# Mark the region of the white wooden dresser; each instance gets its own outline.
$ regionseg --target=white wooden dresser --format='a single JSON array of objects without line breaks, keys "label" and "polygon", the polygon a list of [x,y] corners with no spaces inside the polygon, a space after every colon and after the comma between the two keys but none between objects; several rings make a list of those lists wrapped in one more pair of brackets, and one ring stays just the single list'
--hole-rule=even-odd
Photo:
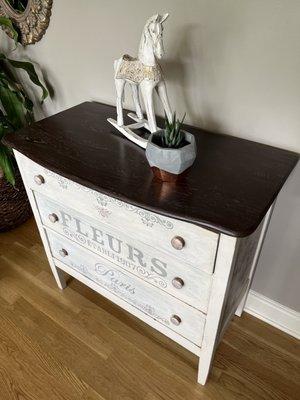
[{"label": "white wooden dresser", "polygon": [[271,214],[275,198],[297,161],[297,154],[232,137],[207,133],[192,127],[186,128],[195,134],[199,154],[196,162],[185,179],[177,185],[154,181],[143,150],[113,132],[106,119],[116,113],[113,107],[95,103],[84,103],[78,106],[34,124],[29,128],[7,136],[6,142],[14,148],[16,156],[54,277],[60,289],[66,288],[65,273],[69,274],[200,357],[198,382],[202,384],[206,382],[216,348],[233,314],[241,315]]}]

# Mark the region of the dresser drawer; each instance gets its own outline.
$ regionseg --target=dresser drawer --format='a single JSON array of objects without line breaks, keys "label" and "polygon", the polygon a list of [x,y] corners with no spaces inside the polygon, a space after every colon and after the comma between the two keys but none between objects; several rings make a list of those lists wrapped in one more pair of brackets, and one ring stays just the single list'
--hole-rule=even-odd
[{"label": "dresser drawer", "polygon": [[53,257],[79,272],[90,279],[151,317],[197,345],[201,346],[202,339],[205,320],[205,315],[194,308],[165,293],[151,285],[130,274],[127,274],[110,262],[83,248],[58,234],[48,230],[46,231]]},{"label": "dresser drawer", "polygon": [[129,272],[171,294],[181,300],[206,313],[208,304],[212,277],[199,269],[178,259],[136,240],[121,232],[88,217],[79,212],[59,204],[36,192],[35,197],[43,225],[44,225],[110,261]]},{"label": "dresser drawer", "polygon": [[62,204],[66,204],[70,207],[104,223],[124,232],[129,236],[133,237],[151,246],[162,250],[197,267],[210,274],[213,272],[215,257],[219,235],[195,225],[160,215],[132,205],[100,193],[79,184],[63,177],[35,163],[21,154],[19,159],[22,164],[26,184],[31,188],[54,199],[59,199]]}]

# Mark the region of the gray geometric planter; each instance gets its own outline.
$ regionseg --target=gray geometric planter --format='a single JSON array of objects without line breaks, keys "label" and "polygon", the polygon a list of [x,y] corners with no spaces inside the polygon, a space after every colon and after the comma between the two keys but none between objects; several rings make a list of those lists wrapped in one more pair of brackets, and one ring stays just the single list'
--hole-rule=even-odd
[{"label": "gray geometric planter", "polygon": [[163,181],[176,181],[179,175],[181,174],[192,165],[196,157],[196,144],[194,136],[191,133],[184,131],[185,139],[188,144],[178,149],[166,148],[161,147],[152,141],[154,137],[160,135],[164,130],[160,130],[150,135],[146,149],[146,157],[155,175]]}]

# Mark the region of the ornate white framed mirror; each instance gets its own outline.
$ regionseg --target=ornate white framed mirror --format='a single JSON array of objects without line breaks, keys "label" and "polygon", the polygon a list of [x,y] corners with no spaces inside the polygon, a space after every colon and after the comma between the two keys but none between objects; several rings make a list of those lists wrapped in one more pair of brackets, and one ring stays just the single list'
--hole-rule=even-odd
[{"label": "ornate white framed mirror", "polygon": [[[19,31],[20,37],[20,42],[24,45],[33,44],[39,41],[45,33],[48,27],[50,19],[53,0],[0,0],[0,15],[9,17]],[[10,35],[9,31],[6,32]]]}]

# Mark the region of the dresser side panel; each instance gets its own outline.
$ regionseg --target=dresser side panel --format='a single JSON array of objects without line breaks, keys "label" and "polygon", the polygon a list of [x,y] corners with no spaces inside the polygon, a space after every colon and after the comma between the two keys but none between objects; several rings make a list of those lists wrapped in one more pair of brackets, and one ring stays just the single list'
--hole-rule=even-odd
[{"label": "dresser side panel", "polygon": [[26,181],[26,176],[28,172],[27,170],[28,166],[26,162],[24,164],[24,156],[20,153],[14,149],[14,154],[16,158],[18,166],[20,170],[21,174],[28,197],[35,219],[44,248],[51,269],[54,277],[57,284],[60,289],[64,289],[66,286],[66,282],[64,274],[60,269],[55,266],[52,256],[48,240],[44,230],[40,216],[35,199],[33,192],[29,186]]},{"label": "dresser side panel", "polygon": [[235,312],[248,284],[250,272],[252,267],[263,225],[263,221],[256,230],[250,236],[243,238],[239,238],[238,240],[233,262],[231,278],[226,296],[224,309],[222,314],[219,332],[219,336],[221,336],[228,323]]}]

